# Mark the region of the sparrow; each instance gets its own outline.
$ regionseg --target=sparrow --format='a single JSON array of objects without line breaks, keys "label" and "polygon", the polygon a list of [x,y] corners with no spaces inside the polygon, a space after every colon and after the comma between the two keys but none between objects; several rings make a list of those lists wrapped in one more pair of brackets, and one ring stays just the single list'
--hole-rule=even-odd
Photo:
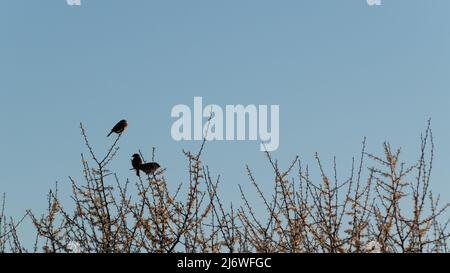
[{"label": "sparrow", "polygon": [[148,175],[153,174],[161,166],[157,163],[155,162],[151,162],[149,163],[141,164],[139,168],[142,171]]},{"label": "sparrow", "polygon": [[139,169],[142,164],[142,160],[139,154],[133,154],[131,162],[132,162],[132,166],[135,171],[136,169],[136,175],[139,176],[140,176]]},{"label": "sparrow", "polygon": [[110,133],[109,133],[107,137],[109,137],[112,133],[121,134],[125,131],[124,130],[128,127],[128,124],[126,120],[121,120],[112,128]]}]

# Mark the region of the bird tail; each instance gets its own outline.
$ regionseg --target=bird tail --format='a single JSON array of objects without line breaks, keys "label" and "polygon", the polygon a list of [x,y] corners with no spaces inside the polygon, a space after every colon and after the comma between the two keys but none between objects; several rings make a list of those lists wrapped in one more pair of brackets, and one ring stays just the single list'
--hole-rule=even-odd
[{"label": "bird tail", "polygon": [[108,137],[114,132],[112,131],[106,136]]},{"label": "bird tail", "polygon": [[136,169],[136,174],[139,178],[140,176],[140,174],[139,169]]}]

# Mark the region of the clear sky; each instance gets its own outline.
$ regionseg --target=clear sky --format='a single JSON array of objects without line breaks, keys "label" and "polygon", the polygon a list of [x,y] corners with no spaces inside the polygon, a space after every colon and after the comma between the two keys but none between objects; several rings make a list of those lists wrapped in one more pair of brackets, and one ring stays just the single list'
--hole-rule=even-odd
[{"label": "clear sky", "polygon": [[[105,137],[111,127],[122,118],[128,119],[130,126],[120,142],[121,149],[112,167],[121,179],[135,179],[130,169],[130,156],[139,149],[149,158],[153,146],[157,147],[157,160],[167,171],[168,182],[174,185],[186,180],[187,165],[181,149],[197,150],[199,142],[175,142],[170,135],[170,128],[174,120],[169,114],[175,104],[193,105],[193,96],[202,96],[205,104],[280,104],[280,148],[273,154],[284,167],[297,155],[310,164],[316,151],[329,163],[336,154],[343,177],[349,172],[351,156],[358,156],[363,137],[368,136],[368,151],[381,154],[381,145],[385,139],[404,149],[406,162],[412,162],[419,151],[420,132],[425,129],[427,120],[431,117],[437,151],[432,185],[447,202],[450,198],[449,164],[450,154],[450,0],[383,0],[381,6],[371,7],[363,0],[132,0],[83,0],[80,7],[69,7],[64,0],[33,1],[23,0],[0,0],[0,192],[7,192],[7,213],[17,217],[30,207],[38,213],[45,209],[45,194],[59,180],[62,196],[68,196],[68,175],[81,180],[80,152],[86,152],[79,131],[79,122],[83,121],[95,149],[102,153],[112,140]],[[249,164],[261,184],[270,189],[272,180],[267,163],[256,142],[211,142],[206,148],[205,159],[214,174],[222,176],[221,193],[227,201],[238,201],[238,184],[249,185],[244,166]]]}]

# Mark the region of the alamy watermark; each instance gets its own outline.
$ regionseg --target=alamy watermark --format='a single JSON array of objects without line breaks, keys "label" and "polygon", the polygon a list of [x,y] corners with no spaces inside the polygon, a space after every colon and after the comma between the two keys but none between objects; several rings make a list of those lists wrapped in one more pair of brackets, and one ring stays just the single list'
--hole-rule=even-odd
[{"label": "alamy watermark", "polygon": [[370,6],[380,6],[382,4],[382,0],[367,0],[367,4]]},{"label": "alamy watermark", "polygon": [[81,0],[66,0],[67,5],[72,6],[80,6],[81,4]]},{"label": "alamy watermark", "polygon": [[[171,130],[171,135],[174,140],[179,141],[201,140],[205,139],[209,141],[241,141],[248,140],[261,142],[260,147],[260,151],[274,151],[278,149],[279,145],[279,105],[233,105],[226,105],[224,109],[220,106],[215,104],[211,104],[203,107],[203,97],[194,97],[193,111],[188,105],[180,104],[173,107],[171,112],[171,116],[176,119],[172,125]],[[269,126],[269,118],[270,120],[270,129]]]}]

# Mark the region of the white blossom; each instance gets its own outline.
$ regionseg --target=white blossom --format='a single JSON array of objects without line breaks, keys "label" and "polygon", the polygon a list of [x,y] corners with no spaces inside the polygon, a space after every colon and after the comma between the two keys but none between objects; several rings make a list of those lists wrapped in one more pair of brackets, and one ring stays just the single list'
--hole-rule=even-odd
[{"label": "white blossom", "polygon": [[74,241],[70,241],[67,245],[67,251],[71,253],[81,253],[81,247],[79,243]]},{"label": "white blossom", "polygon": [[366,249],[367,253],[382,253],[381,248],[382,247],[380,243],[374,240],[372,241],[371,241],[366,245]]}]

